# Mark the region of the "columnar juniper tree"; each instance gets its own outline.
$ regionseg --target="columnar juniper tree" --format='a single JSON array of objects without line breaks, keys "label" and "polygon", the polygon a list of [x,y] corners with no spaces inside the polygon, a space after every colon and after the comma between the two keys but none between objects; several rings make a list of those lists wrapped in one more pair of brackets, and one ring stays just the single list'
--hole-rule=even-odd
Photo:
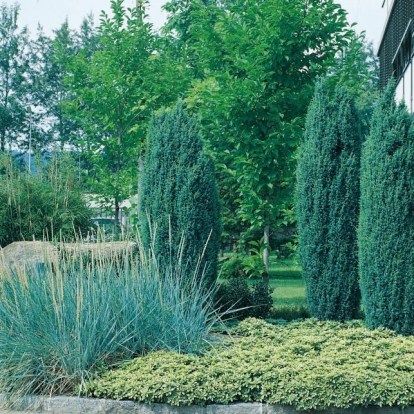
[{"label": "columnar juniper tree", "polygon": [[[148,248],[152,242],[154,251],[160,263],[177,257],[181,238],[183,239],[182,260],[188,267],[189,272],[193,271],[199,258],[203,254],[201,268],[206,267],[205,280],[208,284],[215,280],[217,272],[217,262],[219,247],[220,225],[218,193],[213,164],[203,151],[203,146],[193,119],[189,118],[183,109],[182,103],[170,111],[165,111],[157,117],[153,118],[148,135],[148,147],[145,159],[140,200],[140,212],[143,242]],[[156,236],[152,237],[151,232],[156,230]]]},{"label": "columnar juniper tree", "polygon": [[298,221],[300,241],[300,253],[306,285],[309,310],[312,316],[320,319],[345,320],[354,318],[358,310],[360,296],[358,284],[357,234],[359,195],[360,139],[358,115],[351,96],[344,90],[337,88],[332,103],[329,99],[324,84],[318,83],[313,100],[308,111],[305,135],[301,148],[297,175],[298,181],[297,199]]},{"label": "columnar juniper tree", "polygon": [[395,86],[390,84],[379,101],[373,115],[370,134],[363,147],[361,173],[361,210],[359,228],[359,246],[361,290],[367,325],[371,328],[383,326],[404,334],[414,334],[414,162],[414,126],[404,104],[396,105],[394,97]]}]

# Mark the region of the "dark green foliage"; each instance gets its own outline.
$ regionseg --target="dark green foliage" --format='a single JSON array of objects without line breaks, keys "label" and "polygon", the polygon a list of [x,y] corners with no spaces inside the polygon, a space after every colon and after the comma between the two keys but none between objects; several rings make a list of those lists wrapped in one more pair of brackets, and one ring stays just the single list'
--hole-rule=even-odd
[{"label": "dark green foliage", "polygon": [[90,230],[92,225],[90,219],[93,213],[87,206],[70,166],[67,161],[56,159],[52,161],[46,169],[40,170],[35,174],[20,172],[16,169],[10,157],[4,155],[1,160],[0,182],[0,246],[5,246],[15,241],[30,241],[34,239],[43,240],[62,239],[68,241],[75,239],[81,235],[85,235]]},{"label": "dark green foliage", "polygon": [[[209,285],[215,281],[217,274],[217,264],[219,247],[220,225],[218,194],[213,163],[203,152],[203,146],[194,121],[186,115],[180,103],[174,110],[166,111],[152,120],[148,136],[148,145],[142,178],[142,190],[140,200],[140,212],[143,242],[147,249],[152,245],[154,253],[160,262],[176,258],[181,243],[183,243],[181,262],[188,264],[188,270],[191,274],[197,261],[202,255],[200,265],[205,270],[205,280]],[[153,243],[152,232],[156,232],[157,237]]]},{"label": "dark green foliage", "polygon": [[220,278],[226,279],[244,277],[245,275],[243,267],[243,261],[241,257],[237,256],[234,256],[220,263]]},{"label": "dark green foliage", "polygon": [[250,314],[251,317],[260,318],[266,318],[268,315],[273,305],[273,301],[272,297],[273,289],[269,285],[269,284],[263,281],[257,281],[253,286],[252,297],[252,301],[253,307]]},{"label": "dark green foliage", "polygon": [[221,283],[218,288],[216,294],[216,307],[223,315],[224,320],[228,318],[244,319],[250,316],[252,301],[252,293],[246,279],[242,277],[238,278],[231,278],[225,283]]},{"label": "dark green foliage", "polygon": [[361,210],[359,228],[359,246],[361,289],[367,324],[370,328],[383,326],[404,334],[414,334],[414,162],[414,130],[411,118],[403,104],[397,106],[394,97],[395,86],[390,84],[381,98],[374,112],[371,131],[363,148],[361,172]]},{"label": "dark green foliage", "polygon": [[265,318],[268,316],[273,304],[272,294],[273,290],[266,282],[259,281],[250,287],[246,279],[242,277],[237,278],[231,278],[225,283],[220,284],[216,293],[216,307],[223,314],[222,318],[236,318],[241,320],[248,317]]},{"label": "dark green foliage", "polygon": [[272,308],[268,316],[270,322],[283,320],[287,322],[300,319],[305,319],[310,317],[309,312],[307,306],[303,305],[283,305],[285,306],[280,306]]},{"label": "dark green foliage", "polygon": [[360,295],[358,285],[357,238],[356,232],[359,210],[359,186],[360,140],[358,115],[352,99],[348,93],[340,88],[336,89],[334,99],[329,103],[325,86],[320,82],[316,88],[315,96],[309,108],[305,134],[299,159],[298,174],[297,208],[299,236],[299,250],[307,291],[307,298],[310,314],[320,319],[345,320],[355,318],[358,312]]}]

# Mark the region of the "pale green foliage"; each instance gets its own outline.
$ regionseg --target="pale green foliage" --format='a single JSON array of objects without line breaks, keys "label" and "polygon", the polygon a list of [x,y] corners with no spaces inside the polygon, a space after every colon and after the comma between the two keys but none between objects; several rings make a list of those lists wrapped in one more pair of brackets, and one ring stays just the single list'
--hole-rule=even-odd
[{"label": "pale green foliage", "polygon": [[387,330],[368,331],[360,322],[330,323],[311,320],[275,326],[252,318],[241,323],[234,333],[237,337],[236,341],[229,340],[223,347],[203,356],[188,356],[165,352],[153,353],[123,365],[120,369],[106,373],[88,385],[89,391],[93,396],[120,399],[130,399],[146,402],[166,402],[176,405],[262,401],[274,404],[289,405],[301,410],[374,406],[408,406],[414,404],[413,379],[414,360],[412,356],[414,340],[397,335]]}]

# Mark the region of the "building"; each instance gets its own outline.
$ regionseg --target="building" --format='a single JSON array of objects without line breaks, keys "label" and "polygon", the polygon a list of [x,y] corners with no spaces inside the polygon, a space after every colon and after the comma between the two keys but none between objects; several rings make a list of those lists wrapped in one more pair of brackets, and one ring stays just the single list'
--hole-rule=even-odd
[{"label": "building", "polygon": [[397,83],[396,98],[398,101],[404,99],[409,110],[414,114],[414,75],[413,71],[414,61],[414,0],[382,0],[382,6],[386,14],[384,30],[378,52],[380,63],[380,82],[382,88],[386,86],[390,78],[394,77]]}]

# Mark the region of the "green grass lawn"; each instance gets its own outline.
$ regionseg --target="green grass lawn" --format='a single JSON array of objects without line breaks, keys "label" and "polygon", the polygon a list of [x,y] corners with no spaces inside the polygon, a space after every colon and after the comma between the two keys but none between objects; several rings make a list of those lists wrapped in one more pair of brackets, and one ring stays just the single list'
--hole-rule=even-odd
[{"label": "green grass lawn", "polygon": [[[274,256],[271,256],[269,261],[270,263],[270,287],[274,289],[272,295],[275,307],[296,306],[306,305],[305,288],[305,283],[302,277],[302,270],[296,259],[278,259]],[[252,279],[248,280],[248,284],[254,284],[257,280]]]},{"label": "green grass lawn", "polygon": [[284,259],[277,259],[274,257],[270,257],[270,285],[274,290],[272,295],[274,302],[274,306],[279,307],[289,305],[306,305],[305,292],[305,285],[300,267],[294,260]]}]

